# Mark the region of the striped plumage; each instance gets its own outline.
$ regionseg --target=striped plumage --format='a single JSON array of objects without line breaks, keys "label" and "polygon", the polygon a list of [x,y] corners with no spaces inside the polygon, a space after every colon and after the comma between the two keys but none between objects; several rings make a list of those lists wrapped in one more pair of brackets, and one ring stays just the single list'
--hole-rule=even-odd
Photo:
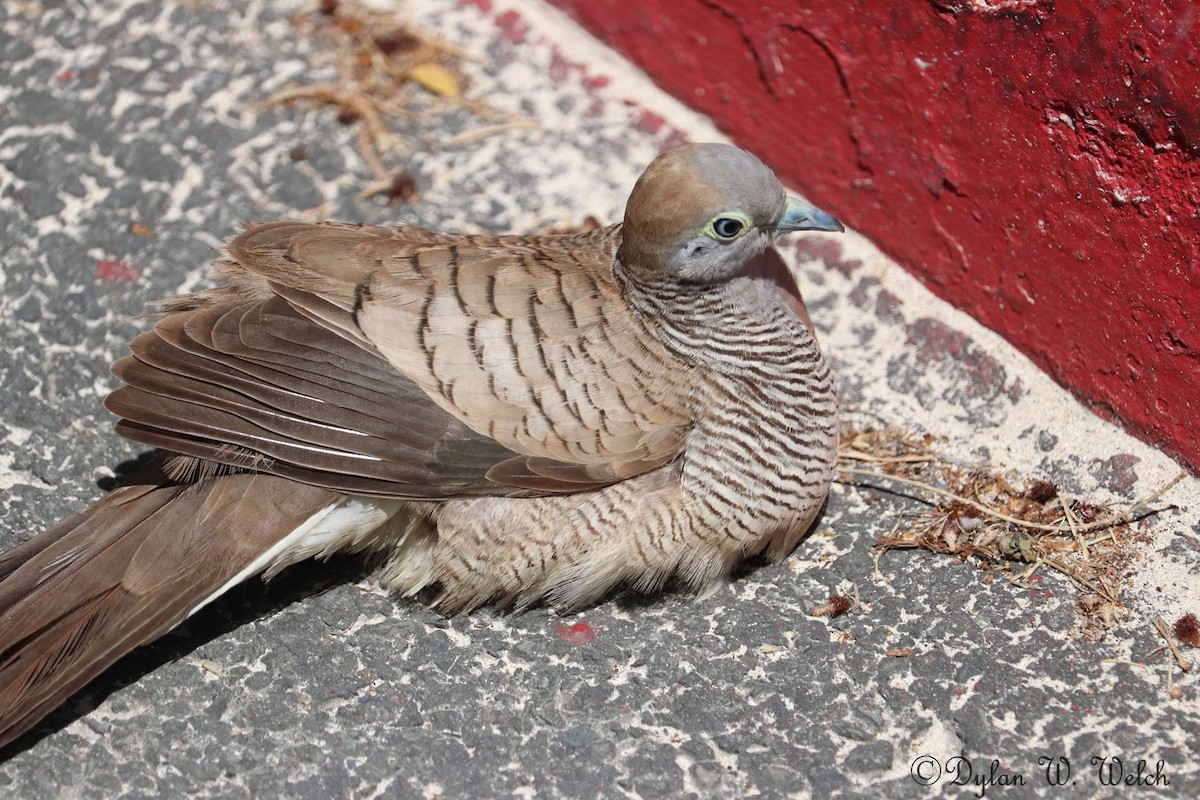
[{"label": "striped plumage", "polygon": [[242,579],[339,550],[377,548],[390,553],[384,579],[406,595],[436,586],[435,603],[450,611],[490,602],[517,608],[541,601],[578,607],[622,584],[649,592],[671,581],[703,591],[750,554],[782,558],[808,528],[829,489],[836,454],[837,401],[832,379],[790,278],[760,276],[779,261],[768,245],[784,230],[840,230],[829,216],[785,195],[772,173],[747,153],[720,145],[694,145],[668,152],[649,167],[632,193],[623,224],[569,237],[508,237],[441,234],[418,229],[284,222],[253,227],[231,242],[220,288],[170,301],[154,330],[137,338],[113,371],[125,384],[106,401],[124,435],[161,449],[165,474],[146,476],[0,558],[0,745],[13,739],[117,657],[168,629]]},{"label": "striped plumage", "polygon": [[[674,577],[696,590],[705,589],[748,556],[765,551],[775,561],[788,553],[819,511],[832,478],[837,444],[837,401],[831,374],[810,333],[773,285],[742,278],[704,292],[677,297],[655,292],[658,316],[666,345],[680,360],[693,364],[684,397],[693,411],[693,424],[682,454],[672,462],[624,482],[589,493],[529,500],[481,499],[443,503],[432,512],[437,525],[436,568],[448,606],[471,605],[495,597],[527,604],[547,594],[554,603],[573,605],[593,600],[623,580],[646,592]],[[407,591],[420,588],[420,583],[397,575],[395,587]]]}]

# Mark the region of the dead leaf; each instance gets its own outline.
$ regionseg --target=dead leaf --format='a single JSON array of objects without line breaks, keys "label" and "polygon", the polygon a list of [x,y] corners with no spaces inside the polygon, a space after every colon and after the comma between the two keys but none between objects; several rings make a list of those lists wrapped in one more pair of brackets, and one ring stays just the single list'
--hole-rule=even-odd
[{"label": "dead leaf", "polygon": [[414,66],[408,73],[409,78],[416,82],[428,91],[438,96],[454,98],[460,96],[461,90],[458,80],[454,74],[447,68],[435,63],[428,62]]}]

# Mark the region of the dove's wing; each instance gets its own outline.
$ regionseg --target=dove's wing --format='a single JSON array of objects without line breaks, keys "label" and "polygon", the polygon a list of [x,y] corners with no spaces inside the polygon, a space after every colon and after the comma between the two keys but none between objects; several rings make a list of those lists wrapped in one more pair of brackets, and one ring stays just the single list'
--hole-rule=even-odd
[{"label": "dove's wing", "polygon": [[206,301],[182,304],[141,337],[113,370],[125,383],[106,403],[122,419],[118,429],[130,438],[202,459],[267,472],[348,493],[420,498],[541,494],[592,489],[645,471],[675,458],[690,426],[682,369],[663,365],[673,357],[644,334],[644,325],[623,302],[604,260],[611,260],[616,232],[560,238],[458,237],[412,229],[388,229],[328,224],[282,223],[253,227],[230,245],[234,291],[213,293]]}]

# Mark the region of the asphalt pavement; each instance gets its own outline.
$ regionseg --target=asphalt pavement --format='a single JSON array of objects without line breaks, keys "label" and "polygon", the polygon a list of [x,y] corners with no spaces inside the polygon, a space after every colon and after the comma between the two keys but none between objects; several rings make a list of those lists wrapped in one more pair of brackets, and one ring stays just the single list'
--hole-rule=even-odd
[{"label": "asphalt pavement", "polygon": [[[1172,797],[1200,797],[1200,690],[1191,674],[1173,673],[1178,699],[1166,693],[1167,661],[1149,621],[1200,610],[1200,483],[1189,477],[1155,505],[1174,507],[1141,523],[1147,542],[1127,586],[1128,617],[1097,642],[1080,635],[1076,586],[1051,572],[1018,586],[950,557],[896,550],[878,559],[872,545],[921,504],[894,493],[838,485],[813,533],[784,564],[751,569],[709,597],[614,597],[576,616],[540,609],[508,617],[489,610],[449,618],[380,590],[357,558],[296,567],[267,585],[255,580],[118,664],[4,755],[0,795],[13,798],[754,797],[910,798],[944,791],[956,765],[995,797],[1136,797],[1139,788],[1105,786],[1119,757],[1128,775],[1145,758],[1147,781],[1166,777]],[[266,106],[265,99],[290,86],[333,80],[327,47],[288,20],[295,6],[210,0],[92,3],[42,1],[0,6],[0,505],[0,545],[7,548],[95,500],[112,468],[140,451],[114,435],[101,399],[116,385],[107,367],[147,323],[137,316],[151,300],[202,285],[217,248],[247,220],[335,218],[380,223],[402,221],[451,230],[528,231],[617,218],[636,175],[662,147],[721,136],[711,125],[654,89],[641,75],[534,0],[466,3],[436,0],[399,6],[405,16],[465,53],[467,103],[414,94],[388,165],[410,175],[420,199],[388,205],[384,195],[360,196],[374,181],[354,128],[313,105]],[[1085,410],[1000,339],[939,301],[858,235],[812,237],[788,250],[849,407],[932,434],[947,457],[965,465],[987,463],[1054,480],[1064,490],[1097,502],[1131,503],[1173,478],[1179,465]],[[861,600],[839,617],[811,616],[836,593]],[[972,784],[948,792],[980,796]]]}]

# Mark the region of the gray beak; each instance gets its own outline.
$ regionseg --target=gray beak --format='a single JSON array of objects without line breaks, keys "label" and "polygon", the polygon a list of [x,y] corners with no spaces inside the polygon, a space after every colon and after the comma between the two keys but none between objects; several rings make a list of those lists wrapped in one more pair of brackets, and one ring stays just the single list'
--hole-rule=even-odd
[{"label": "gray beak", "polygon": [[796,197],[788,196],[784,213],[773,226],[774,230],[785,232],[794,231],[811,231],[844,232],[844,226],[830,214]]}]

